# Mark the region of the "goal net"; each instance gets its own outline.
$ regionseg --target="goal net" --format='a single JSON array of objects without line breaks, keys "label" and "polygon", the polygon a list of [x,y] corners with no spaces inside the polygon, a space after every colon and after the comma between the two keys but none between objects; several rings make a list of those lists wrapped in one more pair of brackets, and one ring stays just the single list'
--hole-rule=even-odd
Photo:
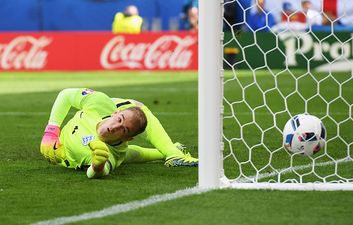
[{"label": "goal net", "polygon": [[[353,21],[349,5],[349,1],[338,1],[341,5],[328,8],[325,0],[311,1],[286,1],[264,0],[250,1],[231,0],[223,2],[200,0],[199,63],[199,155],[200,159],[199,182],[200,187],[223,187],[310,190],[353,190],[353,119],[352,115],[353,103],[353,28],[342,25]],[[325,147],[315,154],[310,156],[290,153],[283,146],[283,130],[285,123],[291,118],[304,112],[320,118],[326,128],[327,134]],[[230,9],[236,12],[235,18],[226,13]]]}]

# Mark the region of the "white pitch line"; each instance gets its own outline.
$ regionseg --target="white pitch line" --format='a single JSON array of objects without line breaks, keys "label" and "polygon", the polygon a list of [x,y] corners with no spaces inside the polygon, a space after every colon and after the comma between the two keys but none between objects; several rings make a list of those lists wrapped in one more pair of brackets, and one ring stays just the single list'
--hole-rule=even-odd
[{"label": "white pitch line", "polygon": [[[117,204],[110,207],[95,211],[73,216],[63,217],[59,217],[51,220],[41,221],[34,223],[29,225],[59,225],[81,221],[90,219],[94,219],[114,215],[125,212],[141,208],[162,202],[168,201],[191,195],[204,193],[215,189],[203,189],[196,187],[193,188],[191,188],[175,191],[177,192],[158,195],[152,196],[146,199],[142,200],[138,200],[127,203],[121,204]],[[293,167],[292,170],[284,169],[280,169],[277,171],[282,171],[284,174],[293,170],[303,170],[311,167],[313,164],[304,165]],[[261,179],[270,177],[278,174],[274,172],[269,172],[271,173],[260,174]],[[335,163],[340,163],[347,162],[352,160],[352,158],[348,157],[340,159],[336,160],[335,159]],[[316,164],[318,166],[324,166],[334,164],[334,162],[330,161]],[[249,182],[248,178],[247,180],[243,180],[243,182]],[[249,179],[256,178],[254,176]]]},{"label": "white pitch line", "polygon": [[146,199],[142,200],[133,201],[128,203],[114,205],[110,207],[100,210],[82,214],[74,216],[63,217],[59,217],[55,219],[37,222],[30,225],[59,225],[76,222],[86,220],[100,218],[121,213],[126,212],[148,206],[158,203],[168,201],[187,196],[197,194],[203,193],[212,190],[210,189],[201,189],[197,187],[186,189],[177,191],[173,193],[152,196]]}]

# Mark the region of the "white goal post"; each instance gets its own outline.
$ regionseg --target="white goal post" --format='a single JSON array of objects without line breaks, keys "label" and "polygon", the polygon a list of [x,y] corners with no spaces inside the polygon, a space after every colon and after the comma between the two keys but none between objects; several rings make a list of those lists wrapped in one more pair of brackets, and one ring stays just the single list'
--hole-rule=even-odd
[{"label": "white goal post", "polygon": [[222,122],[221,112],[222,100],[223,94],[221,90],[222,85],[222,52],[222,5],[220,1],[199,0],[199,47],[198,51],[199,61],[198,69],[199,73],[198,88],[198,121],[199,175],[199,187],[208,188],[220,187],[220,178],[222,175],[222,161],[223,156],[221,150],[222,137],[221,120]]},{"label": "white goal post", "polygon": [[[295,31],[288,25],[275,30],[268,26],[268,18],[266,21],[269,32],[248,29],[242,41],[236,30],[242,26],[248,26],[245,17],[256,8],[257,1],[253,0],[253,5],[245,8],[236,0],[199,0],[198,95],[198,139],[199,171],[198,187],[203,188],[274,189],[281,190],[353,190],[353,90],[353,33],[341,39],[332,25],[326,37],[322,37],[310,28],[300,31]],[[324,149],[312,156],[304,156],[290,153],[282,147],[282,132],[285,122],[298,113],[307,113],[315,115],[321,119],[326,126],[328,135]],[[223,17],[224,6],[235,2],[243,11],[244,21],[231,24]],[[232,52],[231,60],[224,58],[224,48],[238,49]],[[260,59],[260,63],[253,62],[251,56],[252,47]],[[271,42],[263,44],[262,33],[267,33]],[[224,26],[228,26],[228,34],[231,38],[225,39]],[[345,73],[335,73],[334,68],[342,69],[343,64]],[[283,68],[271,68],[277,65],[275,61],[281,61]],[[305,68],[294,67],[304,62]],[[319,60],[325,61],[326,65],[320,64]],[[239,54],[235,59],[233,53]],[[223,65],[228,66],[224,72]],[[346,17],[344,12],[340,18]],[[352,54],[346,52],[352,50]]]}]

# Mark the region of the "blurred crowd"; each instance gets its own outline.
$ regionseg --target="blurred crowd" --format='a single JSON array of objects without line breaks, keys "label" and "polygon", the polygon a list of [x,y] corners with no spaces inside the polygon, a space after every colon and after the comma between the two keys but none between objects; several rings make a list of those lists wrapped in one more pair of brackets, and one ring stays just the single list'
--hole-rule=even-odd
[{"label": "blurred crowd", "polygon": [[183,8],[181,14],[180,19],[181,19],[180,23],[180,27],[182,30],[186,30],[197,31],[198,29],[198,0],[184,0]]},{"label": "blurred crowd", "polygon": [[[138,8],[134,5],[130,5],[125,8],[123,12],[117,12],[114,17],[112,25],[112,33],[124,33],[137,34],[141,32],[143,23],[143,19],[144,18],[140,17]],[[179,30],[198,31],[198,0],[184,0],[184,2],[180,16],[179,23]]]},{"label": "blurred crowd", "polygon": [[[225,13],[226,28],[230,29],[229,24],[237,24],[237,29],[253,31],[269,31],[270,29],[275,32],[288,29],[293,31],[309,29],[318,30],[331,27],[331,25],[337,27],[345,27],[353,30],[353,5],[347,2],[338,0],[336,1],[312,0],[236,0],[225,0],[224,14]],[[232,16],[232,11],[236,15]]]},{"label": "blurred crowd", "polygon": [[118,12],[115,14],[114,19],[112,25],[112,32],[116,34],[117,33],[122,33],[137,34],[141,32],[141,31],[143,20],[139,15],[139,12],[137,7],[133,5],[128,5],[123,12]]},{"label": "blurred crowd", "polygon": [[332,4],[327,7],[323,7],[323,1],[319,0],[306,0],[296,1],[286,0],[282,1],[268,0],[256,0],[252,2],[255,6],[247,9],[245,15],[246,15],[245,22],[243,29],[255,31],[269,31],[270,29],[275,32],[288,29],[294,31],[303,30],[315,27],[317,29],[324,26],[346,26],[353,25],[351,19],[347,15],[337,16],[337,5]]},{"label": "blurred crowd", "polygon": [[[353,12],[348,9],[346,15],[341,16],[337,14],[337,5],[331,4],[327,7],[323,6],[323,0],[237,0],[224,0],[224,12],[225,30],[230,29],[235,24],[243,23],[242,29],[253,31],[279,31],[289,29],[294,31],[303,30],[314,27],[333,26],[344,26],[353,25]],[[124,12],[118,12],[115,17],[112,27],[114,33],[124,32],[127,33],[140,33],[143,22],[143,19],[139,16],[137,6],[128,6]],[[178,24],[178,30],[198,31],[198,0],[183,0],[183,5]]]}]

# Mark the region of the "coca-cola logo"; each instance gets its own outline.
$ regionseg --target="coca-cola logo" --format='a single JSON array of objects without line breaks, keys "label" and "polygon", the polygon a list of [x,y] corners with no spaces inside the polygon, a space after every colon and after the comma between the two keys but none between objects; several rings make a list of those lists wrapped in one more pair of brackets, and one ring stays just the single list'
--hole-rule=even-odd
[{"label": "coca-cola logo", "polygon": [[43,37],[36,38],[31,36],[18,36],[10,41],[9,43],[0,43],[0,68],[7,70],[8,69],[43,69],[47,62],[48,52],[43,49],[51,43],[51,39],[43,36]]},{"label": "coca-cola logo", "polygon": [[106,44],[101,53],[100,61],[103,68],[108,69],[126,68],[135,69],[183,69],[188,68],[192,61],[194,52],[189,48],[197,42],[196,38],[192,36],[188,36],[182,37],[174,35],[165,35],[160,37],[152,42],[146,43],[141,42],[137,43],[133,43],[131,42],[127,43],[124,36],[117,36],[113,38]]}]

